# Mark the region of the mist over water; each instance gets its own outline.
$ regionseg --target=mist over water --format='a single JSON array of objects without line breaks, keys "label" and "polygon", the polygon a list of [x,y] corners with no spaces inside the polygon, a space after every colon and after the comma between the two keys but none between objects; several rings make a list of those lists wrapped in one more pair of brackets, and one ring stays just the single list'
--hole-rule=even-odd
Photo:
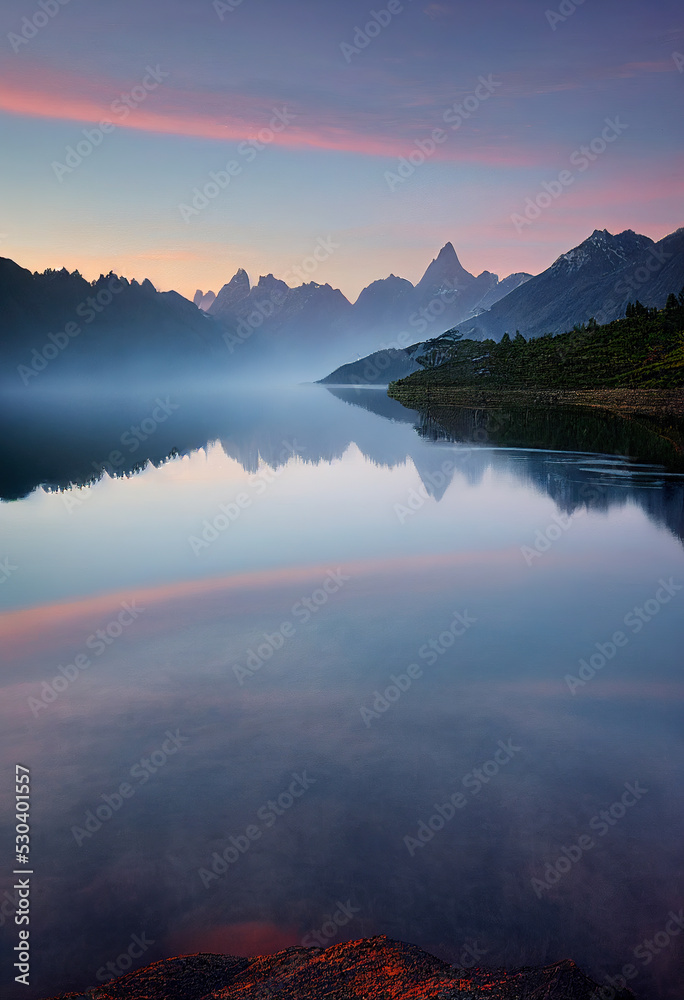
[{"label": "mist over water", "polygon": [[[632,964],[639,997],[672,1000],[679,996],[681,949],[676,937],[645,961],[643,948],[679,911],[683,761],[681,671],[684,484],[656,428],[605,427],[615,453],[592,454],[592,415],[554,416],[416,413],[377,392],[307,387],[262,391],[176,389],[92,400],[43,396],[40,408],[3,404],[1,552],[15,568],[3,584],[2,768],[8,772],[20,755],[35,779],[36,950],[31,989],[16,989],[7,970],[2,995],[40,997],[96,985],[137,936],[151,943],[133,966],[190,951],[260,952],[321,938],[324,944],[380,933],[416,943],[453,963],[515,966],[572,958],[599,982]],[[2,842],[9,845],[14,818],[8,804],[2,811]],[[15,928],[2,909],[0,933],[10,952]],[[124,606],[126,627],[108,631]]]}]

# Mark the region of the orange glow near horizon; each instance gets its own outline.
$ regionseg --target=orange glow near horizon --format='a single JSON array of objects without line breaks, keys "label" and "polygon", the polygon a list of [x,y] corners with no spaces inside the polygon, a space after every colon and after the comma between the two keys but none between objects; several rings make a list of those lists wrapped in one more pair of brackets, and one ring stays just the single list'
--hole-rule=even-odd
[{"label": "orange glow near horizon", "polygon": [[[673,153],[657,168],[623,156],[617,173],[606,183],[603,159],[571,187],[548,213],[517,234],[510,214],[524,212],[525,198],[537,195],[542,179],[553,180],[567,164],[572,145],[541,137],[516,144],[507,135],[451,133],[429,161],[454,171],[454,191],[462,181],[467,189],[477,168],[490,169],[491,192],[476,219],[446,197],[445,218],[453,214],[453,224],[409,222],[375,223],[374,233],[337,229],[335,236],[343,246],[314,279],[341,289],[351,302],[371,282],[393,273],[417,283],[431,259],[450,238],[467,269],[476,275],[488,269],[503,278],[520,270],[536,275],[550,266],[557,257],[588,237],[594,228],[607,228],[614,233],[630,227],[657,240],[677,228],[678,220],[666,206],[680,204],[684,193],[684,155]],[[191,299],[197,289],[217,291],[243,266],[255,284],[261,274],[286,275],[293,264],[311,252],[305,232],[294,249],[290,232],[280,243],[273,233],[266,252],[261,237],[218,243],[213,235],[185,226],[172,213],[160,223],[155,216],[155,242],[131,248],[130,229],[109,224],[91,230],[76,213],[60,215],[57,201],[55,219],[43,214],[38,232],[11,219],[0,245],[0,253],[33,270],[66,266],[92,280],[113,269],[131,279],[149,278],[159,290],[173,289]],[[25,65],[6,67],[0,72],[0,112],[20,118],[73,124],[72,146],[83,138],[79,130],[109,119],[120,129],[144,134],[233,144],[256,137],[283,102],[231,92],[191,92],[164,81],[124,118],[111,110],[112,99],[141,82],[116,80],[102,76],[84,78],[67,70]],[[427,136],[430,127],[387,126],[380,114],[364,110],[353,119],[320,105],[309,109],[292,106],[293,121],[280,132],[271,132],[273,146],[292,153],[343,154],[367,158],[381,185],[384,170],[396,171],[400,159],[415,151],[415,140]],[[663,72],[664,66],[645,64],[635,67],[641,72]],[[57,162],[66,155],[66,143],[54,153]],[[188,197],[197,178],[188,181]],[[150,231],[143,218],[140,231]],[[225,162],[237,155],[226,151]]]}]

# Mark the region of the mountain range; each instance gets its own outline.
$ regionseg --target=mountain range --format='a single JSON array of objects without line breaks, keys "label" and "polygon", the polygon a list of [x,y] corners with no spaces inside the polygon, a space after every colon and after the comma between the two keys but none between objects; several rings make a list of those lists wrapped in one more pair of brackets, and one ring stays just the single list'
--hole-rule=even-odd
[{"label": "mountain range", "polygon": [[33,273],[7,258],[0,258],[0,378],[5,388],[49,384],[75,376],[96,386],[112,379],[130,386],[134,381],[171,375],[190,366],[211,371],[226,355],[222,327],[175,291],[158,292],[148,279],[140,283],[109,273],[90,283],[76,271],[71,273],[64,269]]},{"label": "mountain range", "polygon": [[[648,306],[664,307],[669,294],[684,287],[684,227],[657,242],[629,230],[614,236],[606,230],[597,230],[578,246],[563,254],[547,269],[538,275],[527,279],[481,311],[458,323],[458,330],[465,339],[476,341],[490,339],[499,341],[506,332],[512,337],[519,331],[528,340],[548,333],[559,334],[595,319],[601,325],[624,316],[628,303],[638,300]],[[379,351],[340,367],[319,381],[329,384],[382,384],[412,374],[420,368],[416,360],[425,347],[425,340],[408,346]]]},{"label": "mountain range", "polygon": [[147,279],[141,283],[111,273],[92,282],[66,269],[32,273],[7,258],[0,258],[0,379],[27,386],[48,368],[47,383],[64,375],[84,376],[96,383],[109,378],[131,380],[205,373],[226,377],[295,381],[317,379],[341,365],[353,363],[389,345],[397,352],[391,378],[401,377],[418,367],[406,347],[429,339],[457,326],[464,337],[478,340],[521,332],[526,338],[562,332],[595,317],[600,324],[622,315],[628,302],[638,298],[646,305],[663,306],[668,293],[684,286],[684,228],[657,242],[628,230],[615,236],[598,230],[539,275],[517,272],[501,280],[488,270],[474,276],[463,267],[451,242],[443,247],[416,285],[393,274],[369,284],[353,303],[331,285],[308,282],[293,288],[270,273],[253,284],[242,268],[217,293],[197,291],[193,303],[173,291],[159,293]]},{"label": "mountain range", "polygon": [[[199,954],[166,959],[84,993],[63,994],[53,1000],[81,1000],[85,997],[107,1000],[258,1000],[365,1000],[372,997],[381,1000],[403,997],[421,1000],[592,1000],[605,991],[567,959],[545,967],[513,969],[463,969],[452,966],[415,946],[380,936],[336,945],[326,949],[291,947],[272,955],[247,958],[223,955]],[[631,990],[609,988],[612,1000],[635,1000]]]},{"label": "mountain range", "polygon": [[656,242],[629,229],[615,236],[604,230],[596,230],[583,243],[562,255],[546,270],[492,305],[486,312],[460,325],[460,333],[471,339],[499,339],[506,331],[513,337],[517,329],[527,338],[550,333],[562,333],[593,318],[601,325],[623,316],[628,303],[639,299],[644,305],[663,307],[670,292],[678,292],[684,285],[684,227]]},{"label": "mountain range", "polygon": [[450,241],[441,250],[415,286],[409,280],[393,275],[373,282],[364,289],[353,304],[337,289],[311,281],[293,289],[270,274],[261,277],[253,287],[245,270],[241,268],[216,294],[197,292],[194,301],[223,324],[233,337],[235,349],[248,340],[267,348],[269,357],[277,356],[283,362],[294,347],[322,356],[337,357],[365,353],[386,338],[394,339],[402,335],[405,343],[422,334],[435,334],[485,310],[530,278],[526,273],[513,274],[500,281],[497,275],[486,270],[476,277],[462,266],[453,245]]}]

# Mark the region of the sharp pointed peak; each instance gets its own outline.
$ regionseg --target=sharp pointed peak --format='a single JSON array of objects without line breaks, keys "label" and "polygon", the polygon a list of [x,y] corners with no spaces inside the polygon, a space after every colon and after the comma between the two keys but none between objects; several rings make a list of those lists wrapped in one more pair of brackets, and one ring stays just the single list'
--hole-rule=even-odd
[{"label": "sharp pointed peak", "polygon": [[250,287],[250,280],[245,268],[239,268],[230,280],[228,284],[231,286],[239,286]]},{"label": "sharp pointed peak", "polygon": [[587,243],[592,242],[592,243],[604,241],[607,239],[611,240],[616,237],[605,228],[601,230],[595,229],[589,237],[583,242]]}]

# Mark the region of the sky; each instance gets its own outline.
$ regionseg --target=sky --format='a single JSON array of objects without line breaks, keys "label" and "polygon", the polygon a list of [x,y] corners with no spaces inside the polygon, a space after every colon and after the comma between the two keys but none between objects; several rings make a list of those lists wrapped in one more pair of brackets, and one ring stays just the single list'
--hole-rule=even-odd
[{"label": "sky", "polygon": [[197,288],[216,291],[242,266],[255,283],[261,273],[331,283],[353,301],[364,286],[393,272],[415,283],[446,241],[451,241],[468,271],[539,272],[598,228],[616,233],[629,228],[658,240],[683,224],[684,18],[678,0],[584,0],[484,0],[478,3],[416,0],[236,0],[4,0],[0,14],[0,182],[1,186],[0,253],[33,270],[64,266],[91,279],[110,270],[192,296]]}]

